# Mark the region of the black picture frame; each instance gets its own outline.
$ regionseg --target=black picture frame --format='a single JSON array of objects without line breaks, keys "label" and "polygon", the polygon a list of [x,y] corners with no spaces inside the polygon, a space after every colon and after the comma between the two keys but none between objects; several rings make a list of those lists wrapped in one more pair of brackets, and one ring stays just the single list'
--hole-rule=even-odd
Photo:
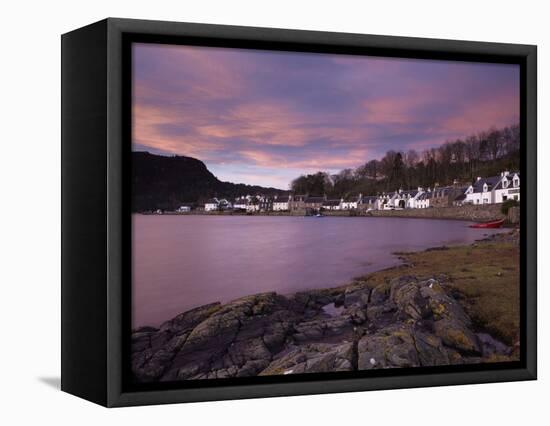
[{"label": "black picture frame", "polygon": [[[536,228],[537,46],[525,45],[381,36],[153,21],[110,18],[62,35],[62,386],[62,390],[108,407],[183,402],[263,397],[526,380],[536,380],[536,261]],[[360,374],[311,375],[307,377],[217,380],[152,387],[132,386],[128,381],[130,317],[130,244],[131,234],[130,207],[130,115],[129,100],[131,87],[129,45],[136,41],[279,50],[339,53],[393,57],[512,63],[520,64],[521,88],[521,170],[526,189],[521,192],[521,319],[521,354],[519,362],[475,365],[461,368],[447,367],[381,370]]]}]

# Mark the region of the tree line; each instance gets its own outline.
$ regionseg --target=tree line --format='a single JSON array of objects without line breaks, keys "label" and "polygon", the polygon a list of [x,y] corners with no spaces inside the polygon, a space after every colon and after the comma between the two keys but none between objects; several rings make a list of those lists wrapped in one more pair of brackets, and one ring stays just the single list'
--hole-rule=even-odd
[{"label": "tree line", "polygon": [[419,187],[429,187],[450,185],[457,181],[462,184],[469,185],[479,176],[490,176],[499,174],[502,170],[519,170],[520,154],[520,131],[518,123],[501,129],[494,128],[471,135],[465,138],[447,141],[440,146],[419,152],[413,149],[406,151],[389,150],[381,159],[373,159],[354,169],[345,169],[334,175],[321,171],[312,174],[302,175],[292,181],[290,188],[295,194],[326,195],[332,198],[337,198],[358,195],[359,193],[373,195],[383,192],[393,191],[400,188],[407,189]]}]

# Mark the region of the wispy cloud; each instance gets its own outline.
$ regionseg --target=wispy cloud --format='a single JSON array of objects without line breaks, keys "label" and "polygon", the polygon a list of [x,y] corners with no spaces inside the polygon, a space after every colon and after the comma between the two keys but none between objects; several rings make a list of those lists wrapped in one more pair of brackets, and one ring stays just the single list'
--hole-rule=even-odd
[{"label": "wispy cloud", "polygon": [[188,155],[201,159],[223,180],[286,187],[291,179],[301,173],[319,170],[335,171],[349,167],[355,167],[370,159],[380,157],[387,150],[423,149],[494,126],[510,125],[519,119],[519,70],[517,66],[351,56],[142,44],[136,44],[134,48],[133,139],[135,149],[147,149],[157,153]]}]

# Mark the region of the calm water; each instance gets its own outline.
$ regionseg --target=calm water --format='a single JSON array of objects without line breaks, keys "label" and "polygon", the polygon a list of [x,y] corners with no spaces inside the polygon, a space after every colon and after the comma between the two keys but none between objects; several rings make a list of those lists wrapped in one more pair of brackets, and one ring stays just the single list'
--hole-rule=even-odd
[{"label": "calm water", "polygon": [[133,326],[156,325],[186,310],[215,301],[225,302],[246,295],[269,291],[285,294],[308,289],[338,286],[360,275],[394,265],[399,262],[392,252],[418,250],[436,246],[470,243],[486,234],[502,231],[469,229],[468,222],[413,219],[378,218],[233,216],[229,217],[205,216],[152,216],[134,215],[133,220],[134,243],[133,254]]}]

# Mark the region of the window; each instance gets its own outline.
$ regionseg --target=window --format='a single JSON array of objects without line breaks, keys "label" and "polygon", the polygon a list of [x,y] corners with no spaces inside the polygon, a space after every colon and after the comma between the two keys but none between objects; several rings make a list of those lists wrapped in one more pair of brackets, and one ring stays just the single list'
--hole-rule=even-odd
[{"label": "window", "polygon": [[502,200],[505,201],[509,198],[505,195],[503,195]]}]

